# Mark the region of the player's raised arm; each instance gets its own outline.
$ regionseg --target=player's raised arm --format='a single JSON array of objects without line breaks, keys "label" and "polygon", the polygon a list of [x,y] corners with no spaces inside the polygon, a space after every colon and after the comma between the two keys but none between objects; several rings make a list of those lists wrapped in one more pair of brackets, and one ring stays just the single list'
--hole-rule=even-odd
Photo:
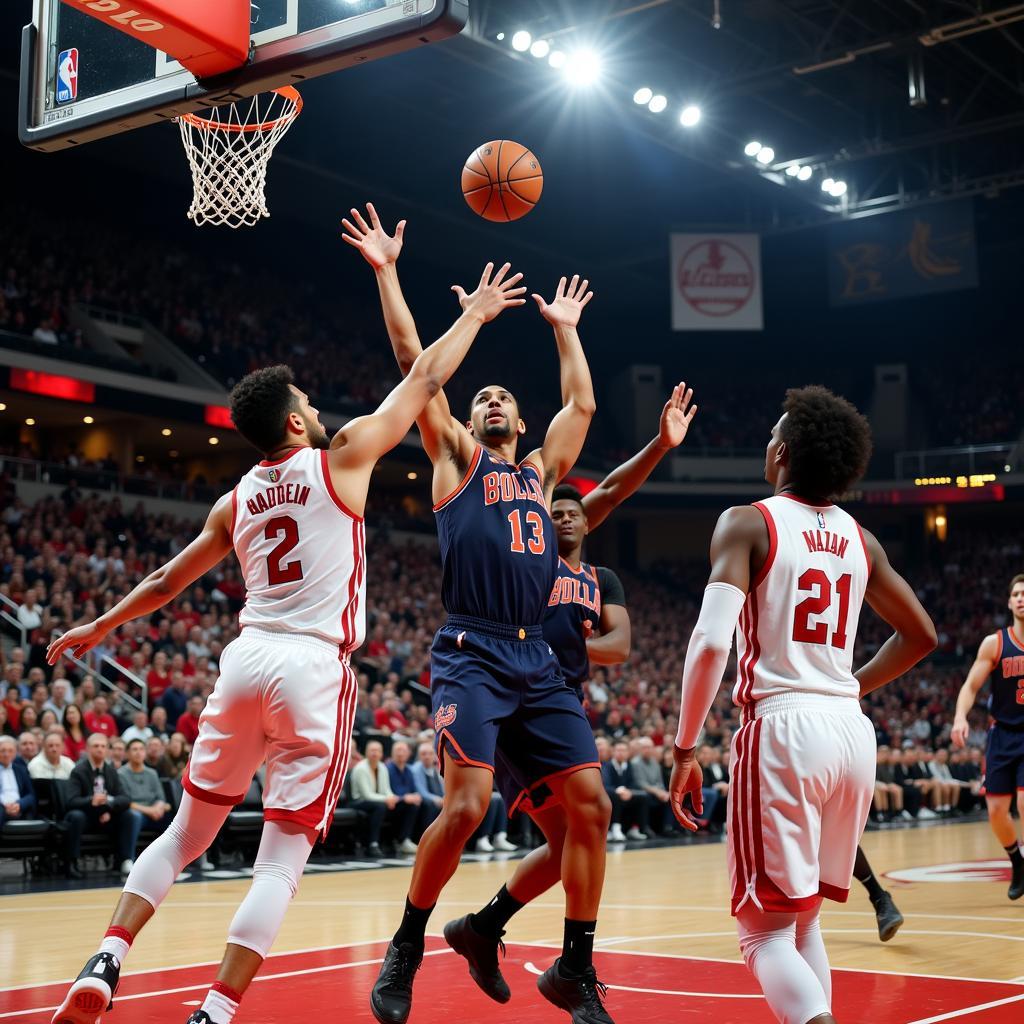
[{"label": "player's raised arm", "polygon": [[233,494],[225,495],[214,505],[200,534],[174,558],[152,573],[111,609],[92,622],[68,631],[51,643],[47,651],[47,662],[54,666],[65,650],[79,658],[100,643],[107,634],[124,623],[149,614],[171,601],[183,590],[219,563],[232,549],[232,534]]},{"label": "player's raised arm", "polygon": [[657,435],[639,452],[614,470],[593,490],[584,496],[583,503],[588,529],[592,531],[605,520],[610,513],[642,486],[666,453],[682,443],[698,407],[690,404],[694,392],[682,381],[674,389],[662,412]]},{"label": "player's raised arm", "polygon": [[963,748],[966,744],[969,729],[968,716],[976,702],[978,694],[993,670],[999,655],[1000,636],[997,632],[986,637],[980,645],[976,658],[958,695],[951,737],[954,747]]},{"label": "player's raised arm", "polygon": [[552,490],[571,468],[579,456],[596,408],[596,403],[589,368],[577,330],[582,311],[594,295],[588,288],[589,282],[575,274],[570,282],[561,277],[553,302],[549,304],[537,293],[532,294],[543,316],[553,326],[560,360],[560,373],[563,407],[552,420],[539,453],[530,457],[542,464],[545,495],[549,498]]},{"label": "player's raised arm", "polygon": [[[519,275],[508,278],[508,263],[494,275],[493,264],[487,264],[475,291],[468,294],[460,291],[463,313],[443,336],[418,355],[407,375],[372,414],[352,420],[335,435],[331,442],[331,467],[348,471],[343,479],[334,481],[350,494],[353,508],[362,508],[369,472],[378,460],[401,441],[428,404],[440,391],[464,359],[483,324],[492,320],[505,309],[523,304],[523,288],[515,288]],[[350,500],[339,492],[344,501]]]},{"label": "player's raised arm", "polygon": [[876,613],[894,628],[895,632],[869,661],[853,674],[860,684],[861,698],[906,672],[934,649],[937,642],[935,627],[913,590],[891,565],[882,547],[873,535],[862,530],[871,568],[864,599]]}]

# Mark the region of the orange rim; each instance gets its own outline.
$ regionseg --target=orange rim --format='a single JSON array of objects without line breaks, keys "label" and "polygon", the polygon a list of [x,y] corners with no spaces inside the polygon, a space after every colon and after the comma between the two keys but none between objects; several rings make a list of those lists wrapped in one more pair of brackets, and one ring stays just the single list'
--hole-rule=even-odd
[{"label": "orange rim", "polygon": [[254,124],[244,124],[224,123],[193,113],[180,114],[180,119],[201,130],[233,133],[266,132],[273,130],[279,124],[293,120],[302,111],[303,103],[300,93],[293,86],[285,86],[271,91],[294,104],[294,109],[273,120]]}]

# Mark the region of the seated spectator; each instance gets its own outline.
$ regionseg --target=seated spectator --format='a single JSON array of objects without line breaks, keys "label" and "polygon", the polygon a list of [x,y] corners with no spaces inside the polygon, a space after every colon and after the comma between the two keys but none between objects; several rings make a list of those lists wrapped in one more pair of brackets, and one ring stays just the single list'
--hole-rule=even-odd
[{"label": "seated spectator", "polygon": [[152,666],[146,676],[148,706],[155,708],[171,684],[171,675],[169,669],[168,658],[165,651],[160,650],[154,654]]},{"label": "seated spectator", "polygon": [[391,790],[389,772],[383,761],[383,746],[378,740],[367,743],[364,759],[354,766],[350,774],[353,808],[367,815],[366,830],[363,837],[369,856],[381,857],[380,834],[386,813],[398,806],[398,799]]},{"label": "seated spectator", "polygon": [[159,703],[166,711],[169,723],[176,723],[181,716],[187,712],[188,698],[186,690],[186,682],[183,672],[171,672],[171,684],[161,697]]},{"label": "seated spectator", "polygon": [[74,762],[64,754],[64,737],[62,733],[54,731],[47,734],[44,738],[42,750],[29,764],[29,774],[34,779],[68,779],[74,766]]},{"label": "seated spectator", "polygon": [[157,771],[159,776],[161,773],[161,769],[167,746],[160,737],[154,736],[146,742],[146,753],[145,762],[147,766]]},{"label": "seated spectator", "polygon": [[[3,724],[0,728],[0,733],[7,734],[13,734],[23,731],[25,727],[21,724],[22,708],[23,703],[16,686],[8,686],[0,704],[0,720]],[[32,708],[31,704],[26,707]],[[0,684],[1,688],[5,684]]]},{"label": "seated spectator", "polygon": [[422,796],[424,812],[424,828],[428,827],[442,810],[445,789],[444,780],[438,769],[437,758],[432,741],[420,743],[417,753],[417,762],[410,767],[417,792]]},{"label": "seated spectator", "polygon": [[183,735],[189,746],[194,745],[198,736],[199,728],[199,722],[205,702],[201,696],[196,695],[189,698],[186,712],[177,721],[175,730]]},{"label": "seated spectator", "polygon": [[29,705],[23,708],[20,717],[20,727],[22,731],[27,731],[36,730],[40,728],[39,718],[33,706]]},{"label": "seated spectator", "polygon": [[14,738],[17,734],[17,728],[11,723],[6,705],[0,704],[0,735],[7,736]]},{"label": "seated spectator", "polygon": [[382,706],[375,712],[375,724],[377,728],[386,734],[402,732],[408,727],[409,723],[402,711],[398,698],[392,695],[385,699]]},{"label": "seated spectator", "polygon": [[17,744],[17,754],[26,765],[39,754],[39,743],[35,733],[29,731],[25,731],[18,737]]},{"label": "seated spectator", "polygon": [[[66,708],[61,722],[65,735],[65,755],[75,763],[84,755],[91,730],[87,726],[82,712],[77,705],[73,704]],[[40,720],[45,729],[45,714]]]},{"label": "seated spectator", "polygon": [[[638,788],[629,760],[629,744],[619,740],[613,745],[612,758],[602,766],[604,787],[612,803],[612,813],[609,840],[613,842],[623,842],[627,840],[642,841],[647,838],[646,831],[649,815],[649,806],[644,792]],[[623,832],[623,824],[628,825],[628,832]]]},{"label": "seated spectator", "polygon": [[119,770],[126,763],[126,742],[120,737],[115,737],[109,741],[109,749],[108,760],[115,770]]},{"label": "seated spectator", "polygon": [[387,764],[390,785],[393,793],[399,801],[391,813],[392,827],[399,852],[406,854],[415,854],[417,847],[411,836],[421,834],[424,827],[423,799],[416,787],[415,780],[409,762],[411,754],[409,745],[403,741],[397,741],[392,744],[391,757]]},{"label": "seated spectator", "polygon": [[[696,759],[702,770],[702,794],[703,812],[698,821],[705,827],[710,828],[712,824],[720,825],[724,820],[724,807],[728,791],[728,783],[725,779],[726,772],[721,768],[719,751],[707,744],[702,744],[696,751]],[[667,749],[663,758],[663,766],[674,767],[674,757],[671,749]]]},{"label": "seated spectator", "polygon": [[152,735],[158,736],[166,742],[169,740],[171,733],[168,722],[166,709],[161,706],[157,706],[152,709],[149,724]]},{"label": "seated spectator", "polygon": [[130,808],[130,797],[125,793],[117,773],[107,761],[108,741],[103,733],[94,733],[89,736],[86,755],[72,770],[69,780],[70,791],[67,812],[64,819],[67,826],[67,873],[70,878],[84,878],[80,863],[81,838],[84,833],[105,832],[113,843],[123,877],[128,875],[134,862],[134,855],[143,820],[141,815]]},{"label": "seated spectator", "polygon": [[934,781],[918,765],[918,752],[911,746],[901,753],[897,751],[893,752],[895,782],[902,787],[905,808],[912,817],[930,818],[935,816],[927,805],[934,787]]},{"label": "seated spectator", "polygon": [[904,812],[903,798],[903,787],[896,782],[895,771],[892,761],[890,748],[884,744],[879,746],[876,755],[876,778],[873,802],[875,819],[880,822],[898,817],[911,817]]},{"label": "seated spectator", "polygon": [[121,734],[121,738],[127,744],[136,739],[142,740],[144,744],[154,735],[154,730],[148,725],[148,717],[145,711],[135,711],[133,718],[133,724]]},{"label": "seated spectator", "polygon": [[189,749],[182,734],[175,731],[171,736],[165,747],[165,752],[157,764],[156,769],[160,777],[175,780],[180,779],[183,773],[189,757]]},{"label": "seated spectator", "polygon": [[[663,782],[660,752],[649,737],[642,737],[637,740],[637,751],[630,761],[636,784],[647,796],[653,830],[657,834],[667,834],[675,831],[675,820],[669,800],[669,793]],[[706,819],[710,813],[705,801],[704,811]]]},{"label": "seated spectator", "polygon": [[939,748],[935,753],[933,758],[928,762],[927,767],[936,784],[936,810],[940,813],[951,813],[954,807],[959,806],[960,783],[953,777],[949,763],[949,753],[947,749]]},{"label": "seated spectator", "polygon": [[55,679],[51,685],[51,697],[44,705],[44,709],[49,708],[60,718],[63,714],[64,710],[69,704],[74,703],[74,694],[73,689],[69,681],[65,679]]},{"label": "seated spectator", "polygon": [[515,851],[518,847],[507,840],[508,811],[504,800],[497,788],[492,788],[489,805],[483,820],[474,834],[476,838],[474,849],[477,853],[508,852]]},{"label": "seated spectator", "polygon": [[119,729],[113,715],[109,713],[109,701],[105,693],[98,693],[93,702],[92,710],[83,714],[85,724],[90,733],[100,732],[109,739],[119,735]]},{"label": "seated spectator", "polygon": [[161,834],[172,821],[171,805],[166,801],[161,783],[156,771],[145,764],[146,744],[141,738],[134,738],[127,745],[127,762],[118,770],[118,776],[131,802],[129,807],[143,816],[142,831]]},{"label": "seated spectator", "polygon": [[36,809],[36,798],[27,766],[17,755],[17,745],[14,739],[8,736],[0,736],[0,828],[9,820],[31,818]]}]

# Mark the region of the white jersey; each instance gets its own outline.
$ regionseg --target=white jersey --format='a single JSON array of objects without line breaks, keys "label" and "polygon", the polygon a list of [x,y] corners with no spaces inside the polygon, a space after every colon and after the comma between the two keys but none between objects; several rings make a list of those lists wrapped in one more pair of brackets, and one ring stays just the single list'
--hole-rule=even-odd
[{"label": "white jersey", "polygon": [[853,649],[859,617],[871,568],[863,536],[855,519],[836,505],[813,506],[785,493],[754,504],[765,518],[771,544],[765,564],[752,583],[737,626],[738,679],[732,695],[736,704],[747,705],[770,696],[796,692],[859,698],[859,686],[852,672]]},{"label": "white jersey", "polygon": [[313,635],[339,646],[343,652],[351,652],[361,646],[365,633],[365,528],[363,519],[347,509],[335,493],[329,475],[327,451],[305,447],[275,462],[261,461],[242,478],[233,493],[232,538],[247,590],[245,605],[239,616],[240,624],[266,630]]}]

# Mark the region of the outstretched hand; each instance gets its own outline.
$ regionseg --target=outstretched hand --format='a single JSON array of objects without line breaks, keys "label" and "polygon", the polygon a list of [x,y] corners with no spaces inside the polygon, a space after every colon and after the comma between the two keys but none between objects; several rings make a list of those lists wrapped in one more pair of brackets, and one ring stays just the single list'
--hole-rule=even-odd
[{"label": "outstretched hand", "polygon": [[549,305],[538,293],[532,295],[542,315],[553,326],[575,328],[578,324],[583,310],[593,297],[593,292],[588,290],[589,281],[585,279],[581,281],[579,275],[574,275],[568,285],[565,277],[561,278],[554,298]]},{"label": "outstretched hand", "polygon": [[46,659],[49,665],[54,666],[65,651],[69,651],[71,655],[80,658],[102,641],[108,631],[99,625],[97,620],[70,630],[51,642],[47,650]]},{"label": "outstretched hand", "polygon": [[402,248],[406,221],[402,220],[398,222],[394,235],[388,235],[384,229],[372,203],[367,203],[367,211],[370,221],[369,226],[356,207],[351,209],[352,221],[346,218],[341,221],[345,232],[342,236],[344,241],[360,251],[369,264],[376,270],[388,264],[396,263]]},{"label": "outstretched hand", "polygon": [[679,824],[690,831],[697,832],[698,823],[690,812],[684,808],[683,803],[686,795],[690,794],[693,813],[698,816],[703,813],[702,792],[702,770],[692,751],[683,751],[677,746],[673,746],[674,764],[669,786],[671,808]]},{"label": "outstretched hand", "polygon": [[505,263],[491,279],[494,268],[492,263],[487,263],[476,290],[468,294],[460,285],[453,285],[451,290],[455,293],[464,312],[481,317],[484,322],[488,322],[496,317],[505,309],[512,306],[522,306],[525,302],[523,296],[527,290],[525,286],[515,287],[522,279],[523,275],[519,272],[505,279],[511,267],[510,263]]},{"label": "outstretched hand", "polygon": [[689,427],[698,409],[697,405],[689,406],[693,395],[693,388],[687,388],[685,382],[681,382],[674,388],[671,396],[664,406],[661,416],[659,430],[659,442],[663,448],[674,448],[679,446],[686,437]]}]

